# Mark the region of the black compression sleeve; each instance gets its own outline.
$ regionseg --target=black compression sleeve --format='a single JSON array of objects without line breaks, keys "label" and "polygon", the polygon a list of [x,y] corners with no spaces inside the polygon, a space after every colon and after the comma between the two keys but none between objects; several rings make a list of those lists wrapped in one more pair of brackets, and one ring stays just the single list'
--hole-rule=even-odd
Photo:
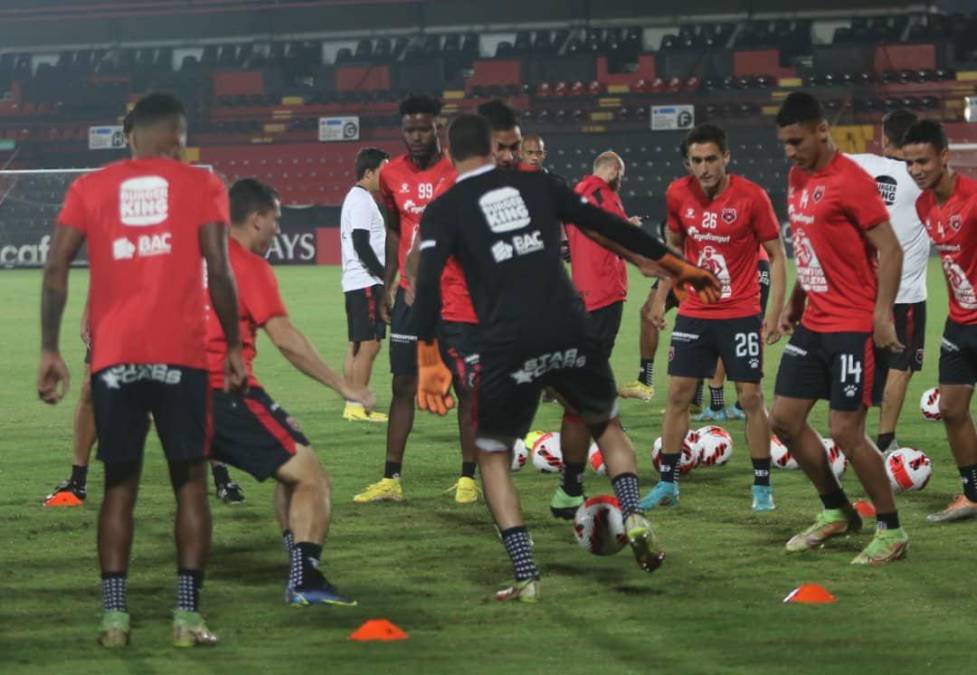
[{"label": "black compression sleeve", "polygon": [[382,281],[384,278],[384,267],[380,262],[370,244],[370,232],[363,229],[354,229],[352,232],[352,239],[355,252],[371,274]]}]

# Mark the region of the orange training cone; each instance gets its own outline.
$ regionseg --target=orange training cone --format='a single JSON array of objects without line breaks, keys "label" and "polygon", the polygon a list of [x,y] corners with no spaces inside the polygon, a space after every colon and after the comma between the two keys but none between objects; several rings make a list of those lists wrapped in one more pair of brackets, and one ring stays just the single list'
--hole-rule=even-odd
[{"label": "orange training cone", "polygon": [[792,591],[784,598],[784,603],[817,604],[825,604],[834,603],[838,600],[828,590],[819,584],[813,583],[803,584]]},{"label": "orange training cone", "polygon": [[854,506],[859,515],[864,518],[874,518],[876,515],[876,511],[873,505],[869,502],[865,500],[857,500],[854,504]]},{"label": "orange training cone", "polygon": [[46,507],[75,507],[83,505],[83,501],[69,491],[62,491],[54,494],[43,504]]},{"label": "orange training cone", "polygon": [[368,620],[352,633],[350,634],[349,639],[357,641],[391,641],[408,639],[408,634],[391,622],[385,619]]}]

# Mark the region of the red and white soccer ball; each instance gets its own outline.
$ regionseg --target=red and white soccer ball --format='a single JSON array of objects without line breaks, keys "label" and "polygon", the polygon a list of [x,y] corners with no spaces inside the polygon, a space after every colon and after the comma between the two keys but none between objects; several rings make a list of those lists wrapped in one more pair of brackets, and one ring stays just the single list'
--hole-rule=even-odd
[{"label": "red and white soccer ball", "polygon": [[575,537],[581,548],[593,554],[603,556],[617,554],[627,543],[627,536],[625,532],[623,518],[617,498],[609,495],[601,495],[589,498],[579,507],[575,515],[573,527]]},{"label": "red and white soccer ball", "polygon": [[925,391],[922,396],[920,402],[920,409],[924,418],[931,421],[938,421],[942,419],[939,409],[940,399],[940,392],[938,387],[934,387]]},{"label": "red and white soccer ball", "polygon": [[893,489],[897,492],[922,490],[928,483],[932,475],[932,465],[927,455],[918,449],[910,448],[899,448],[888,455],[885,462],[885,468]]},{"label": "red and white soccer ball", "polygon": [[[688,473],[697,465],[699,450],[698,446],[699,438],[697,432],[689,430],[683,442],[678,469],[680,474],[684,475]],[[652,450],[652,463],[656,471],[660,471],[660,457],[662,446],[662,438],[658,437],[654,442]]]},{"label": "red and white soccer ball", "polygon": [[529,451],[523,439],[517,439],[514,444],[512,451],[511,472],[517,472],[523,468],[528,461],[529,455]]},{"label": "red and white soccer ball", "polygon": [[772,435],[770,443],[770,452],[772,465],[781,469],[796,470],[799,466],[784,443],[775,435]]},{"label": "red and white soccer ball", "polygon": [[831,468],[837,479],[841,480],[847,468],[847,459],[843,452],[835,443],[831,438],[822,438],[821,442],[828,457]]},{"label": "red and white soccer ball", "polygon": [[540,471],[546,473],[558,473],[562,471],[563,465],[563,459],[560,444],[560,432],[548,432],[540,435],[531,446],[531,454],[533,465]]},{"label": "red and white soccer ball", "polygon": [[588,462],[592,470],[599,475],[606,475],[606,468],[601,450],[599,448],[596,443],[592,443],[588,452]]},{"label": "red and white soccer ball", "polygon": [[733,453],[733,439],[727,430],[719,426],[713,425],[708,425],[696,430],[698,441],[697,445],[698,453],[697,466],[721,466],[728,462]]}]

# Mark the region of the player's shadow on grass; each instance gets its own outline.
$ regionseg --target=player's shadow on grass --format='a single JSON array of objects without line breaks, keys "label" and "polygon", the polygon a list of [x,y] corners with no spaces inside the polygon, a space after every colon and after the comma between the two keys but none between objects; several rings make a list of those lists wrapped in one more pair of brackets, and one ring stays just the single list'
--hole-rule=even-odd
[{"label": "player's shadow on grass", "polygon": [[609,588],[616,592],[631,596],[645,596],[649,597],[662,596],[665,592],[659,583],[658,587],[652,583],[655,576],[638,571],[631,560],[621,560],[619,567],[597,567],[589,565],[583,560],[577,564],[562,562],[552,562],[543,564],[544,571],[547,575],[568,577],[596,584],[604,588]]}]

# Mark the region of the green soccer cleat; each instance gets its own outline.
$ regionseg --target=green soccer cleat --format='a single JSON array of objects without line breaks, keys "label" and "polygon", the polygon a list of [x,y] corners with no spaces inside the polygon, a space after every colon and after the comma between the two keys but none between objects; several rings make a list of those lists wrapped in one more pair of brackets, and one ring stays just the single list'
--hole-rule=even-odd
[{"label": "green soccer cleat", "polygon": [[209,630],[200,612],[191,612],[183,610],[174,610],[172,640],[174,647],[187,648],[197,646],[215,646],[219,641],[218,637]]},{"label": "green soccer cleat", "polygon": [[849,533],[858,533],[863,525],[861,519],[852,507],[848,509],[824,509],[818,514],[814,523],[807,529],[791,538],[786,545],[786,551],[791,552],[801,552],[819,547],[829,538]]},{"label": "green soccer cleat", "polygon": [[660,548],[650,523],[641,512],[632,514],[626,518],[624,523],[628,542],[631,547],[637,563],[643,570],[650,573],[655,571],[661,564],[665,557],[664,551]]},{"label": "green soccer cleat", "polygon": [[117,611],[108,611],[104,612],[97,639],[98,644],[106,648],[119,648],[127,646],[130,640],[130,616],[127,612]]},{"label": "green soccer cleat", "polygon": [[557,486],[550,503],[550,510],[553,516],[558,519],[573,520],[579,507],[585,502],[585,496],[570,496],[563,490],[562,486]]},{"label": "green soccer cleat", "polygon": [[909,548],[909,537],[902,527],[895,529],[877,529],[876,533],[872,540],[861,553],[852,560],[851,565],[880,565],[904,558]]}]

